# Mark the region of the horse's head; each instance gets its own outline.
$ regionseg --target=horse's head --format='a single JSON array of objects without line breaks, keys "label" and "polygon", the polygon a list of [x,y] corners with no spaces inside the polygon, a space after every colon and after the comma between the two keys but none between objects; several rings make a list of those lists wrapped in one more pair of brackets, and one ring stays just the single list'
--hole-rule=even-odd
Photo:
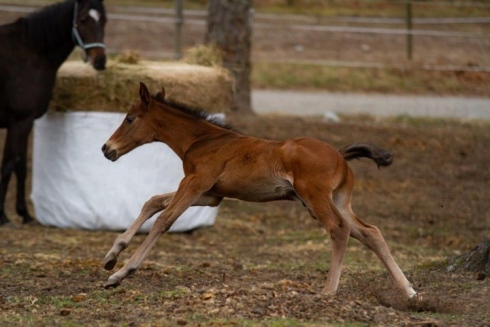
[{"label": "horse's head", "polygon": [[96,70],[101,70],[105,69],[106,59],[105,50],[105,46],[103,42],[104,34],[104,30],[107,20],[103,0],[76,0],[75,4],[72,33],[74,40],[84,51],[85,60],[90,62]]},{"label": "horse's head", "polygon": [[[140,102],[133,104],[122,123],[105,144],[103,145],[102,150],[106,158],[112,161],[116,161],[120,157],[141,145],[152,142],[155,138],[154,132],[151,127],[152,117],[151,113],[153,108],[157,102],[150,95],[145,83],[140,83],[140,88],[139,92],[140,96]],[[157,99],[163,100],[164,96],[164,90],[162,87],[162,91],[156,95]]]}]

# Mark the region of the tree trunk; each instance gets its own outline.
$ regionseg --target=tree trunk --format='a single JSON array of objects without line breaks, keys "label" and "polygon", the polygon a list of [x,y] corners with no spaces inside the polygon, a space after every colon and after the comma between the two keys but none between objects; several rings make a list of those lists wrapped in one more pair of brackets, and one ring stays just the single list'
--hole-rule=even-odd
[{"label": "tree trunk", "polygon": [[208,11],[206,43],[215,43],[222,52],[222,66],[230,71],[235,80],[235,88],[234,97],[231,110],[234,112],[248,114],[253,113],[251,106],[250,73],[251,75],[251,45],[252,23],[251,13],[252,5],[252,0],[208,0]]},{"label": "tree trunk", "polygon": [[490,275],[490,239],[479,244],[479,245],[469,252],[456,257],[450,258],[447,265],[447,270],[451,272],[473,272],[477,273],[479,280],[480,278],[484,279],[485,277]]}]

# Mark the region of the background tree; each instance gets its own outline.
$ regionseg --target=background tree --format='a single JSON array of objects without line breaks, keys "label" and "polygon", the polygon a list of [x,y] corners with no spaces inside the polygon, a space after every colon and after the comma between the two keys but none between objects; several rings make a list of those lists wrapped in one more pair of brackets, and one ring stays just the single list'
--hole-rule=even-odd
[{"label": "background tree", "polygon": [[235,79],[235,92],[231,110],[234,112],[248,114],[252,113],[251,102],[250,77],[251,71],[251,46],[252,24],[251,10],[252,8],[252,0],[208,0],[208,13],[206,43],[215,43],[218,48],[222,51],[222,66],[230,71]]}]

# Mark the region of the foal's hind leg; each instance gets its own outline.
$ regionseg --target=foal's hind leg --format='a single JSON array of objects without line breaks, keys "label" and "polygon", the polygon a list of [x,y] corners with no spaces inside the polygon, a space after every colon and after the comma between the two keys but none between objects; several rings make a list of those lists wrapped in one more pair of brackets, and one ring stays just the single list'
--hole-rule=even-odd
[{"label": "foal's hind leg", "polygon": [[347,210],[343,213],[350,218],[351,224],[351,236],[357,239],[376,254],[380,259],[388,271],[395,286],[402,291],[403,291],[408,298],[412,298],[416,293],[402,271],[397,264],[394,259],[385,240],[384,239],[379,229],[375,226],[366,223],[359,218],[350,210]]},{"label": "foal's hind leg", "polygon": [[388,271],[395,286],[405,293],[408,298],[415,297],[416,293],[402,271],[397,264],[392,256],[387,244],[380,231],[376,226],[368,224],[355,215],[351,208],[351,198],[353,179],[352,173],[350,172],[347,181],[341,189],[334,194],[335,203],[341,213],[350,226],[350,236],[358,240],[375,253],[380,259]]},{"label": "foal's hind leg", "polygon": [[[154,196],[145,203],[138,217],[128,229],[124,233],[117,237],[112,247],[104,258],[104,268],[107,270],[112,270],[116,264],[118,255],[126,248],[133,237],[145,222],[156,213],[165,209],[171,201],[175,193],[175,192]],[[194,206],[216,206],[221,202],[221,198],[212,197],[210,196],[203,195],[192,204]]]},{"label": "foal's hind leg", "polygon": [[328,201],[328,205],[324,205],[323,213],[316,215],[319,221],[330,235],[332,243],[332,254],[330,267],[328,272],[325,286],[323,292],[326,294],[333,294],[337,291],[342,269],[342,265],[346,250],[350,231],[349,224],[347,224],[331,201]]},{"label": "foal's hind leg", "polygon": [[[346,251],[350,230],[349,224],[345,222],[342,216],[334,205],[330,196],[331,191],[327,191],[316,194],[312,194],[307,190],[302,190],[296,187],[296,191],[299,196],[306,205],[312,217],[318,220],[329,234],[332,242],[332,253],[330,267],[328,272],[325,286],[323,290],[324,294],[334,294],[338,288],[344,256]],[[312,185],[310,189],[316,189]],[[317,190],[322,188],[316,188]]]}]

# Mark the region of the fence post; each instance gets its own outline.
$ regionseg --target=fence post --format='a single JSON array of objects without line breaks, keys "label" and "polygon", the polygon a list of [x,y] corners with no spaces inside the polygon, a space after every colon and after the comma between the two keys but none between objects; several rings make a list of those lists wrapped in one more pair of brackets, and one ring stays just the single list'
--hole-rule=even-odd
[{"label": "fence post", "polygon": [[182,27],[184,18],[183,17],[183,1],[185,0],[174,0],[175,6],[175,28],[174,51],[174,58],[177,60],[182,58],[182,50],[181,43]]},{"label": "fence post", "polygon": [[413,49],[413,43],[412,36],[413,38],[412,31],[412,1],[410,0],[405,0],[406,14],[407,35],[407,56],[410,61],[412,59]]}]

